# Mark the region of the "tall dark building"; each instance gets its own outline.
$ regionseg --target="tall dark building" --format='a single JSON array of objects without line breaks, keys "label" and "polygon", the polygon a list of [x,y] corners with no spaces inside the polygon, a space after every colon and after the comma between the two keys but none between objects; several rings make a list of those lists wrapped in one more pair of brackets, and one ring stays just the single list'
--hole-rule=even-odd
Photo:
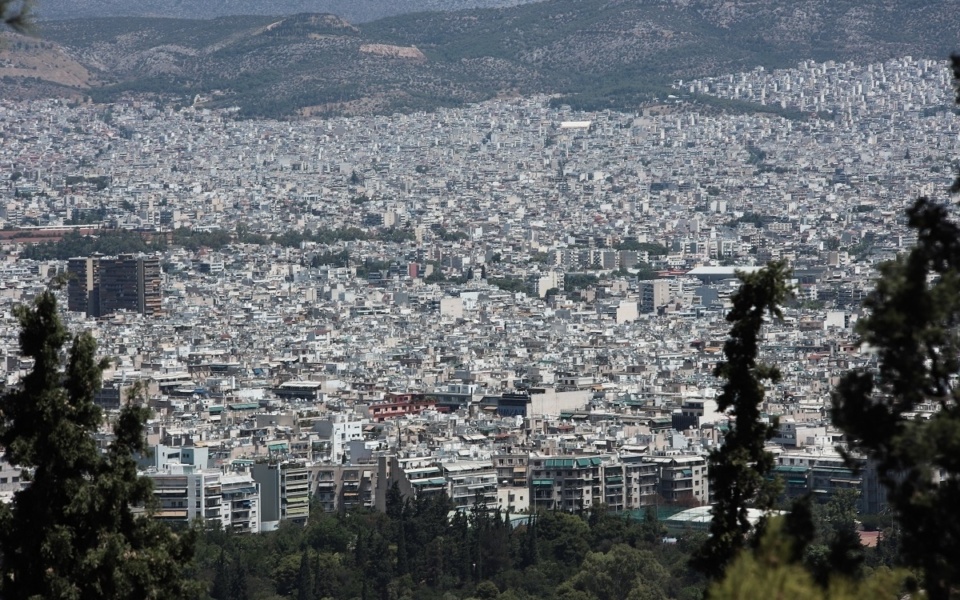
[{"label": "tall dark building", "polygon": [[85,258],[69,258],[68,265],[69,282],[68,287],[68,310],[78,312],[85,312],[93,317],[99,310],[99,299],[96,295],[98,278],[98,259],[89,257]]},{"label": "tall dark building", "polygon": [[161,271],[158,257],[126,254],[115,257],[72,258],[68,264],[68,271],[71,276],[68,287],[68,308],[73,311],[84,311],[90,316],[101,317],[123,310],[149,315],[159,313],[161,306]]}]

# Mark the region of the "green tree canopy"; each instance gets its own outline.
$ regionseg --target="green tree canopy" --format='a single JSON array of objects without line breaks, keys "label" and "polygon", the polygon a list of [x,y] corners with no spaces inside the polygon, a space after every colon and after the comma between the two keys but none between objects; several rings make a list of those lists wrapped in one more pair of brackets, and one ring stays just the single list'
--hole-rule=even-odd
[{"label": "green tree canopy", "polygon": [[722,579],[711,586],[708,596],[711,600],[767,600],[773,598],[796,600],[856,600],[868,598],[896,600],[904,596],[908,573],[886,569],[879,569],[864,580],[856,581],[833,575],[823,587],[817,584],[809,571],[792,559],[796,554],[791,535],[787,531],[782,518],[771,519],[756,550],[752,552],[743,552],[730,565]]},{"label": "green tree canopy", "polygon": [[[134,507],[151,505],[151,481],[138,475],[133,454],[148,452],[142,430],[149,411],[129,404],[122,409],[114,428],[114,438],[104,453],[98,449],[94,436],[102,422],[101,410],[93,403],[106,361],[96,361],[96,344],[89,332],[72,337],[60,321],[53,292],[40,293],[32,307],[20,306],[16,312],[21,324],[20,345],[23,356],[34,359],[34,366],[20,387],[0,397],[0,439],[7,461],[23,468],[30,485],[15,494],[11,505],[0,505],[0,550],[3,556],[0,589],[4,598],[134,599],[187,597],[193,589],[182,575],[182,568],[192,555],[192,535],[178,536],[146,514],[134,513]],[[62,350],[70,343],[65,370],[61,364]]]}]

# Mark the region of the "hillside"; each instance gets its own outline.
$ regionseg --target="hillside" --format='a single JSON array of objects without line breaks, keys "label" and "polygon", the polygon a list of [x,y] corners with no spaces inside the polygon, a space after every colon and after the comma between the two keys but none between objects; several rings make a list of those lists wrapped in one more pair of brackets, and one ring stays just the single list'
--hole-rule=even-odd
[{"label": "hillside", "polygon": [[774,0],[751,2],[656,0],[554,0],[508,8],[410,14],[358,25],[330,15],[303,14],[286,17],[225,17],[212,20],[145,18],[94,19],[43,23],[38,35],[63,46],[65,53],[89,71],[93,98],[107,101],[129,91],[206,96],[212,106],[239,106],[245,115],[352,114],[418,110],[478,101],[505,94],[553,93],[566,95],[563,101],[585,108],[629,108],[663,93],[670,81],[753,68],[791,65],[802,59],[870,61],[904,55],[944,58],[960,46],[959,17],[948,0],[886,1],[867,8],[854,0]]},{"label": "hillside", "polygon": [[133,2],[126,0],[42,0],[34,9],[41,18],[55,20],[112,17],[157,17],[187,19],[210,19],[227,16],[243,15],[286,16],[303,13],[320,13],[335,14],[351,22],[360,23],[397,15],[418,12],[462,10],[472,8],[491,8],[512,6],[537,0],[278,0],[271,2],[252,0],[140,0]]},{"label": "hillside", "polygon": [[88,68],[74,59],[59,45],[25,36],[10,33],[5,36],[3,44],[0,44],[0,81],[7,85],[25,84],[29,86],[42,82],[47,82],[67,88],[86,89],[96,82]]}]

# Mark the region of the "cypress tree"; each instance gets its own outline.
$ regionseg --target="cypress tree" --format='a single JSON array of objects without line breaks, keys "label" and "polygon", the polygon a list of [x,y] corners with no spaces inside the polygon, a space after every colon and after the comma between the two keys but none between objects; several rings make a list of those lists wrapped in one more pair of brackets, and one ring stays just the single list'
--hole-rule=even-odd
[{"label": "cypress tree", "polygon": [[[0,507],[0,551],[3,557],[0,590],[4,598],[182,598],[193,594],[195,587],[183,578],[183,567],[192,557],[193,535],[177,535],[149,517],[153,498],[150,480],[138,475],[133,454],[148,452],[142,430],[149,411],[129,404],[122,409],[114,429],[114,439],[105,452],[99,450],[93,436],[102,422],[102,415],[94,400],[106,362],[96,360],[96,343],[89,333],[71,336],[60,321],[54,294],[48,290],[37,297],[32,307],[20,306],[15,311],[21,325],[19,340],[22,355],[34,359],[34,367],[19,387],[0,397],[0,441],[8,461],[23,468],[30,485],[15,494],[11,505]],[[62,350],[70,342],[65,369],[61,365]],[[146,506],[145,514],[133,511],[136,506]]]},{"label": "cypress tree", "polygon": [[714,375],[725,380],[718,402],[719,411],[731,410],[734,421],[721,446],[711,452],[709,459],[709,480],[717,502],[713,507],[709,538],[694,556],[693,565],[711,578],[719,579],[727,565],[745,545],[751,526],[748,516],[747,508],[769,509],[773,507],[778,494],[778,483],[767,478],[774,465],[773,456],[763,448],[776,431],[776,424],[769,424],[761,420],[760,408],[764,398],[764,381],[779,381],[780,373],[776,367],[757,362],[759,338],[764,320],[768,316],[781,318],[780,306],[788,295],[786,266],[782,261],[770,264],[756,273],[740,275],[742,285],[732,298],[733,306],[726,318],[732,325],[729,337],[724,346],[725,361],[717,365]]},{"label": "cypress tree", "polygon": [[220,554],[217,562],[215,566],[215,574],[210,594],[215,600],[227,600],[230,598],[231,584],[229,567],[227,563],[225,550],[221,548]]},{"label": "cypress tree", "polygon": [[230,580],[230,592],[228,597],[232,600],[250,600],[250,595],[247,577],[247,571],[239,551],[234,557],[232,573]]},{"label": "cypress tree", "polygon": [[302,553],[298,576],[298,600],[314,600],[315,585],[312,565],[310,559],[310,549],[304,548]]}]

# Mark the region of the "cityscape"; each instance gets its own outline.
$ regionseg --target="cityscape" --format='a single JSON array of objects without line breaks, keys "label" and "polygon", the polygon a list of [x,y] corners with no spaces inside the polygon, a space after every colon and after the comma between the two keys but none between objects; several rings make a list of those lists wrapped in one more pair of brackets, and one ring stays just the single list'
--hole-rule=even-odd
[{"label": "cityscape", "polygon": [[[651,509],[661,518],[668,538],[709,530],[714,496],[708,460],[736,418],[717,406],[723,383],[715,374],[731,326],[727,316],[743,275],[784,260],[792,293],[781,318],[763,324],[759,357],[781,369],[781,381],[767,385],[761,413],[777,430],[768,443],[784,501],[810,496],[822,502],[853,489],[860,515],[887,515],[891,509],[876,461],[840,452],[845,435],[830,420],[831,395],[843,374],[879,360],[855,330],[882,266],[918,243],[904,210],[921,195],[945,204],[956,170],[960,133],[948,61],[904,57],[876,63],[804,61],[789,69],[754,69],[722,76],[673,81],[672,93],[633,112],[575,110],[546,96],[515,96],[424,113],[278,120],[240,118],[236,108],[206,109],[203,99],[132,98],[106,105],[79,99],[0,100],[0,391],[23,385],[35,363],[19,351],[21,323],[14,308],[53,288],[69,332],[90,331],[108,363],[94,401],[111,417],[129,403],[150,407],[145,433],[151,453],[137,456],[139,472],[153,481],[154,519],[183,527],[199,521],[238,533],[259,535],[308,522],[314,511],[341,516],[358,510],[387,511],[393,493],[412,500],[445,493],[454,511],[499,510],[516,526],[542,511],[610,510],[640,518]],[[0,468],[0,498],[9,503],[30,477],[6,460]],[[768,107],[762,112],[717,109],[723,101]],[[105,448],[114,438],[105,424],[96,440]],[[941,409],[932,401],[917,413],[925,418]],[[876,546],[877,538],[862,530],[862,543]]]}]

